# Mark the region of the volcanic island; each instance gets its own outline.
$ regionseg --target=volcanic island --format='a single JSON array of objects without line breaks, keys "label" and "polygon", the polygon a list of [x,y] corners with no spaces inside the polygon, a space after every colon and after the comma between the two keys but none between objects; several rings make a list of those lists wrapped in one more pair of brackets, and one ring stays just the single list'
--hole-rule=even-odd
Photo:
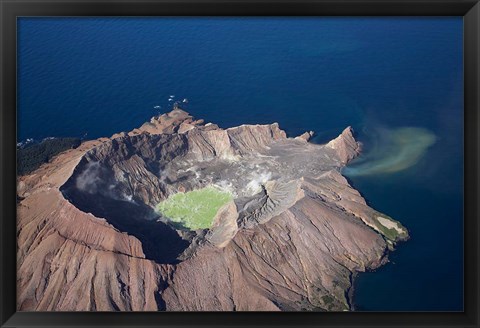
[{"label": "volcanic island", "polygon": [[351,292],[356,273],[375,269],[388,262],[388,255],[400,241],[408,239],[408,230],[397,221],[371,208],[341,173],[342,168],[361,152],[361,144],[355,140],[352,128],[348,127],[335,139],[322,145],[309,142],[312,131],[291,139],[276,123],[265,125],[245,125],[224,129],[214,124],[195,119],[182,109],[177,108],[170,112],[154,117],[139,128],[96,140],[84,141],[79,147],[62,152],[34,171],[17,178],[17,308],[22,311],[352,311]]}]

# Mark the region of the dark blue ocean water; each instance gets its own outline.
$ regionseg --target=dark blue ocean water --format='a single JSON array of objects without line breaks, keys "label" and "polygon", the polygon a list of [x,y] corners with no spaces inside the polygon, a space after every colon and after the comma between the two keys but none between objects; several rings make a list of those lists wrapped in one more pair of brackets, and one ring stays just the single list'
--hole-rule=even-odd
[{"label": "dark blue ocean water", "polygon": [[245,123],[278,123],[291,137],[310,129],[318,132],[314,142],[322,143],[334,137],[347,125],[353,126],[368,153],[375,141],[368,132],[379,127],[388,130],[403,127],[421,127],[435,133],[436,143],[412,166],[400,172],[348,177],[373,207],[401,221],[410,230],[411,240],[400,245],[391,256],[392,262],[373,273],[361,274],[356,282],[354,300],[358,310],[457,311],[463,309],[463,183],[463,123],[462,18],[346,18],[20,18],[18,41],[18,139],[72,136],[95,138],[138,127],[152,116],[171,108],[170,94],[179,100],[188,98],[187,110],[195,116],[227,127]]}]

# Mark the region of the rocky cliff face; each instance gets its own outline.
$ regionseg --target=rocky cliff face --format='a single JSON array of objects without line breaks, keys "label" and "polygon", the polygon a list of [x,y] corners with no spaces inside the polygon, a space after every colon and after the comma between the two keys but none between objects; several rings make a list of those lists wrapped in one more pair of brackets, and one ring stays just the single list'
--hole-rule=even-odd
[{"label": "rocky cliff face", "polygon": [[[193,118],[187,113],[178,109],[155,118],[133,131],[84,143],[79,148],[66,151],[28,176],[18,177],[18,192],[21,200],[18,205],[18,309],[67,311],[230,310],[350,310],[348,292],[351,287],[353,273],[376,268],[386,262],[388,253],[398,241],[408,238],[407,230],[391,218],[372,209],[340,173],[341,168],[359,153],[361,147],[354,138],[352,129],[348,128],[325,146],[308,143],[311,132],[296,138],[288,138],[278,125],[247,125],[226,129]],[[231,192],[235,199],[219,210],[210,229],[191,231],[179,228],[155,211],[156,204],[173,194],[213,186]]]}]

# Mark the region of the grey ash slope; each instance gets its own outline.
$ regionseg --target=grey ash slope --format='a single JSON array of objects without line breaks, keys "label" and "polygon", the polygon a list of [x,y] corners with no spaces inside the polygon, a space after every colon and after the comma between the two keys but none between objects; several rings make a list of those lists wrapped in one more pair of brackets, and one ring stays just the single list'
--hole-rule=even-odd
[{"label": "grey ash slope", "polygon": [[[247,125],[226,129],[194,119],[187,113],[178,109],[153,119],[138,129],[113,136],[85,151],[68,180],[59,187],[66,198],[78,209],[102,218],[118,230],[140,240],[146,260],[157,268],[148,277],[157,277],[148,284],[157,284],[153,295],[141,296],[155,298],[158,310],[350,310],[347,292],[351,287],[352,273],[376,268],[386,262],[388,253],[398,241],[408,239],[408,233],[399,223],[367,206],[366,202],[341,174],[341,168],[360,153],[360,145],[354,140],[352,128],[347,128],[335,139],[323,146],[308,143],[309,133],[296,138],[288,138],[278,125]],[[210,229],[195,231],[186,231],[174,226],[154,211],[155,204],[173,194],[200,188],[213,185],[233,193],[235,199],[218,212]],[[119,310],[131,310],[133,303],[138,303],[133,293],[124,292],[114,304]],[[112,308],[109,299],[99,299],[96,303],[107,309]]]}]

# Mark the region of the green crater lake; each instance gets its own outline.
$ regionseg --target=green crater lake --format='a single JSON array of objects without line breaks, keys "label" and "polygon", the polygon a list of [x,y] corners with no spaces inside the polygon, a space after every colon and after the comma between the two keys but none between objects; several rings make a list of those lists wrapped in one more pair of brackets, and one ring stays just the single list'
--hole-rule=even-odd
[{"label": "green crater lake", "polygon": [[156,210],[174,223],[187,229],[191,230],[206,229],[211,227],[214,218],[219,209],[233,199],[232,194],[220,190],[214,187],[210,186],[205,188],[184,193],[180,192],[171,196],[167,199],[157,205]]}]

